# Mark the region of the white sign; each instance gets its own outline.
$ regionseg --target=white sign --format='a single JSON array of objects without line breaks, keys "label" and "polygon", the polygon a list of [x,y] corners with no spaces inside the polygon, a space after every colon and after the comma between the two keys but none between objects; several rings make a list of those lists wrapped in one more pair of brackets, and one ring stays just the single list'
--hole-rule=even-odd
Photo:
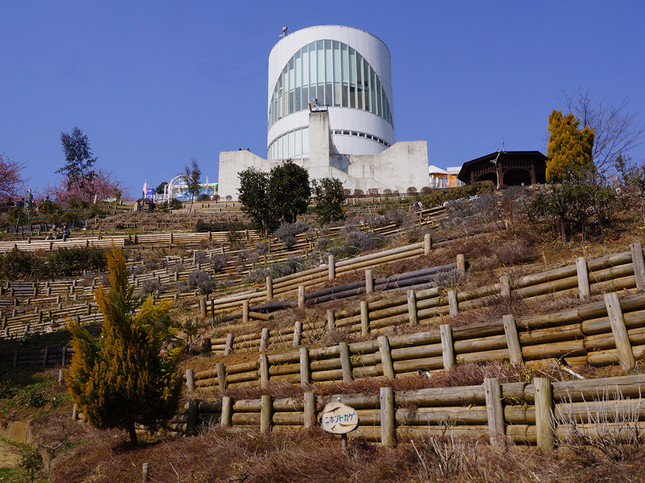
[{"label": "white sign", "polygon": [[345,434],[352,431],[357,427],[359,419],[355,409],[339,402],[331,402],[325,406],[321,416],[322,428],[324,431],[336,434]]}]

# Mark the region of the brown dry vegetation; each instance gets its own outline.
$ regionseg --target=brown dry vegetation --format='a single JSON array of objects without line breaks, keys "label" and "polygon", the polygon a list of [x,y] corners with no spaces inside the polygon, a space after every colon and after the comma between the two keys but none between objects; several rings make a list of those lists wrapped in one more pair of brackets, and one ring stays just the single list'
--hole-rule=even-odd
[{"label": "brown dry vegetation", "polygon": [[150,464],[150,481],[232,482],[315,481],[482,481],[643,481],[642,459],[645,455],[645,448],[625,449],[624,459],[612,459],[599,454],[588,455],[563,448],[546,456],[535,449],[510,446],[500,453],[481,441],[431,438],[400,442],[396,448],[391,449],[350,439],[347,453],[342,451],[339,438],[317,430],[277,433],[262,435],[257,432],[243,432],[216,427],[209,428],[196,436],[188,438],[149,437],[139,449],[132,450],[119,443],[118,435],[111,432],[100,432],[81,426],[73,437],[83,437],[83,444],[59,454],[52,464],[50,482],[86,481],[107,482],[113,481],[128,482],[140,481],[142,464]]}]

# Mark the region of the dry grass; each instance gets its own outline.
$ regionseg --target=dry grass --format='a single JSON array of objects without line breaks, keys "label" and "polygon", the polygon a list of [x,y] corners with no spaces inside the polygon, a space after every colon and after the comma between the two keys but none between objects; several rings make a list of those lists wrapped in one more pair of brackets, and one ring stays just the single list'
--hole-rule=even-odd
[{"label": "dry grass", "polygon": [[396,448],[391,449],[350,439],[347,453],[342,451],[339,438],[319,431],[279,432],[263,435],[253,431],[239,431],[212,426],[196,437],[171,439],[149,437],[139,449],[128,449],[110,432],[99,432],[89,429],[82,432],[84,444],[59,454],[53,463],[50,482],[86,481],[107,482],[140,482],[142,463],[150,464],[150,481],[230,482],[234,481],[255,482],[282,481],[302,482],[391,481],[472,481],[481,482],[504,481],[540,482],[583,481],[641,481],[643,477],[642,460],[645,454],[642,448],[620,461],[606,460],[600,464],[562,450],[543,455],[538,450],[510,445],[502,453],[476,440],[457,440],[450,438],[423,438],[413,441],[400,441]]}]

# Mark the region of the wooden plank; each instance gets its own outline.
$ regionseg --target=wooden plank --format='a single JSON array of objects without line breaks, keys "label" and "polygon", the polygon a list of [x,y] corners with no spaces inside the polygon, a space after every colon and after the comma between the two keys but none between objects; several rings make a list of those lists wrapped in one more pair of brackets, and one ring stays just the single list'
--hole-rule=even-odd
[{"label": "wooden plank", "polygon": [[365,336],[369,334],[370,332],[368,305],[367,301],[360,301],[360,308],[361,330],[361,335]]},{"label": "wooden plank", "polygon": [[300,375],[301,385],[305,386],[311,384],[311,371],[310,366],[309,351],[307,347],[301,347],[300,350]]},{"label": "wooden plank", "polygon": [[484,383],[486,402],[486,409],[490,434],[490,445],[498,449],[505,447],[505,430],[504,415],[502,401],[501,387],[498,378],[485,378]]},{"label": "wooden plank", "polygon": [[547,378],[534,378],[535,396],[536,427],[537,435],[537,445],[541,450],[546,452],[551,451],[554,447],[555,433],[553,413],[553,402],[551,381]]},{"label": "wooden plank", "polygon": [[455,290],[450,290],[447,292],[448,298],[449,308],[449,312],[450,316],[455,316],[458,314],[458,310],[457,295]]},{"label": "wooden plank", "polygon": [[644,262],[642,243],[635,243],[630,245],[630,250],[636,283],[637,290],[641,291],[645,290],[645,260]]},{"label": "wooden plank", "polygon": [[411,289],[407,293],[407,298],[408,316],[410,325],[418,325],[418,317],[415,291]]},{"label": "wooden plank", "polygon": [[445,370],[451,370],[455,363],[455,357],[453,340],[452,335],[452,329],[450,325],[446,324],[442,324],[440,327],[441,341],[442,351],[443,365]]},{"label": "wooden plank", "polygon": [[624,319],[620,302],[616,293],[612,292],[613,293],[605,294],[604,299],[610,321],[612,332],[614,336],[616,347],[620,362],[621,368],[625,371],[629,371],[635,367],[635,360]]},{"label": "wooden plank", "polygon": [[523,364],[523,360],[522,351],[520,343],[514,316],[512,315],[504,315],[503,318],[504,330],[508,348],[510,357],[510,362],[513,364],[519,365]]},{"label": "wooden plank", "polygon": [[263,353],[259,355],[260,379],[260,383],[261,387],[267,387],[270,381],[269,366],[267,354]]},{"label": "wooden plank", "polygon": [[261,433],[266,434],[271,431],[271,425],[273,413],[273,399],[271,395],[261,395],[261,406],[260,425],[260,429]]},{"label": "wooden plank", "polygon": [[316,423],[316,398],[315,393],[311,392],[304,392],[304,428],[309,429],[314,427]]},{"label": "wooden plank", "polygon": [[396,434],[395,424],[394,390],[390,387],[381,387],[379,400],[380,402],[380,412],[381,442],[383,446],[391,448],[395,446],[395,432]]},{"label": "wooden plank", "polygon": [[590,291],[589,274],[588,265],[585,257],[578,257],[576,261],[576,266],[578,282],[579,296],[580,299],[584,300],[588,299],[590,295]]},{"label": "wooden plank", "polygon": [[392,360],[389,343],[387,336],[378,336],[379,350],[383,373],[384,376],[393,380],[395,376]]},{"label": "wooden plank", "polygon": [[353,374],[351,361],[349,347],[348,343],[343,341],[339,343],[339,347],[341,364],[343,376],[343,383],[351,383],[353,380]]}]

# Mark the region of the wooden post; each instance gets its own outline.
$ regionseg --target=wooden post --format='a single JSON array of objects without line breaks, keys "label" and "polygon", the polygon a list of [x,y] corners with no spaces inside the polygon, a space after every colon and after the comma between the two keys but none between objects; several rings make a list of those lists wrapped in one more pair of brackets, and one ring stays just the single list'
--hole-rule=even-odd
[{"label": "wooden post", "polygon": [[328,277],[329,281],[333,281],[335,278],[335,272],[336,274],[335,265],[335,256],[332,254],[328,256]]},{"label": "wooden post", "polygon": [[195,391],[194,374],[192,369],[187,369],[186,372],[186,379],[187,391],[191,393]]},{"label": "wooden post", "polygon": [[195,434],[198,422],[198,415],[199,399],[190,399],[188,405],[187,423],[187,427],[186,434]]},{"label": "wooden post", "polygon": [[216,365],[216,369],[218,382],[218,386],[221,391],[225,390],[227,386],[226,377],[226,373],[225,366],[223,362],[218,362]]},{"label": "wooden post", "polygon": [[452,316],[456,316],[458,313],[458,306],[456,290],[449,290],[447,293],[448,297],[449,309],[449,315]]},{"label": "wooden post", "polygon": [[61,366],[64,367],[66,366],[67,354],[67,348],[66,346],[62,348],[61,362]]},{"label": "wooden post", "polygon": [[306,386],[304,385],[309,385],[311,381],[310,368],[309,352],[307,347],[301,347],[300,350],[300,373],[301,385]]},{"label": "wooden post", "polygon": [[367,301],[361,301],[360,304],[361,329],[361,335],[364,336],[370,334],[368,305]]},{"label": "wooden post", "polygon": [[348,343],[343,341],[339,343],[339,348],[343,380],[344,383],[351,383],[353,380],[353,372],[350,355],[349,347]]},{"label": "wooden post", "polygon": [[270,378],[268,358],[267,354],[262,353],[259,357],[260,377],[261,387],[267,387],[269,383]]},{"label": "wooden post", "polygon": [[271,431],[271,427],[273,411],[273,401],[271,395],[261,395],[261,409],[260,426],[260,430],[262,434],[266,434]]},{"label": "wooden post", "polygon": [[510,280],[508,276],[505,275],[500,277],[500,296],[503,298],[510,298],[511,295]]},{"label": "wooden post", "polygon": [[605,303],[610,322],[613,335],[615,340],[616,348],[621,368],[625,371],[629,371],[635,367],[635,360],[632,349],[619,300],[616,293],[612,292],[604,296]]},{"label": "wooden post", "polygon": [[207,316],[207,309],[206,300],[204,296],[200,296],[202,297],[199,297],[199,304],[200,314],[203,319]]},{"label": "wooden post", "polygon": [[583,300],[590,298],[590,287],[588,269],[588,265],[585,257],[578,257],[576,261],[577,277],[578,280],[579,298]]},{"label": "wooden post", "polygon": [[47,344],[44,349],[43,362],[43,369],[45,369],[47,365],[47,363],[49,352],[49,348]]},{"label": "wooden post", "polygon": [[388,337],[384,335],[378,337],[379,351],[381,360],[383,375],[388,378],[393,379],[395,377],[392,359],[390,349]]},{"label": "wooden post", "polygon": [[224,356],[225,355],[230,355],[233,351],[233,334],[227,334]]},{"label": "wooden post", "polygon": [[460,275],[461,276],[465,276],[466,268],[466,264],[465,255],[463,254],[458,254],[457,257],[456,262],[458,271]]},{"label": "wooden post", "polygon": [[642,245],[641,243],[635,243],[630,245],[630,250],[632,257],[632,263],[633,263],[635,279],[636,283],[636,287],[638,291],[645,291],[645,264]]},{"label": "wooden post", "polygon": [[424,236],[424,255],[429,255],[432,250],[432,238],[430,233],[426,233]]},{"label": "wooden post", "polygon": [[373,273],[371,269],[365,271],[365,290],[367,294],[372,293],[373,293],[374,289],[374,284]]},{"label": "wooden post", "polygon": [[444,370],[448,370],[452,369],[455,363],[454,348],[451,326],[447,324],[441,324],[440,327],[440,332],[442,349],[442,353]]},{"label": "wooden post", "polygon": [[416,295],[414,290],[410,289],[407,293],[407,297],[408,315],[410,325],[418,325],[418,316],[416,302]]},{"label": "wooden post", "polygon": [[244,323],[248,323],[249,321],[249,301],[248,299],[243,301],[242,306],[242,322]]},{"label": "wooden post", "polygon": [[149,471],[149,463],[143,463],[142,466],[142,483],[148,483]]},{"label": "wooden post", "polygon": [[269,301],[273,300],[273,284],[271,276],[267,276],[266,279],[266,283],[267,301]]},{"label": "wooden post", "polygon": [[303,308],[305,305],[305,288],[303,285],[299,285],[301,286],[298,286],[298,308]]},{"label": "wooden post", "polygon": [[507,344],[509,351],[511,364],[519,365],[523,364],[523,356],[520,343],[515,320],[514,315],[503,315],[503,323]]},{"label": "wooden post", "polygon": [[395,419],[394,396],[394,390],[390,387],[380,387],[380,408],[381,442],[383,446],[391,448],[395,446]]},{"label": "wooden post", "polygon": [[266,351],[268,346],[269,333],[269,329],[267,328],[263,328],[261,333],[260,346],[260,351]]},{"label": "wooden post", "polygon": [[232,422],[233,404],[232,398],[229,396],[222,396],[222,409],[221,418],[220,422],[221,426],[228,427],[232,426]]},{"label": "wooden post", "polygon": [[205,336],[202,340],[202,354],[205,355],[210,355],[211,351],[211,339]]},{"label": "wooden post", "polygon": [[537,442],[538,447],[543,451],[551,451],[554,447],[555,432],[553,412],[552,387],[549,378],[534,378],[536,424]]},{"label": "wooden post", "polygon": [[314,427],[316,423],[316,402],[315,393],[311,392],[304,392],[304,428],[309,429]]},{"label": "wooden post", "polygon": [[302,328],[302,322],[300,321],[296,321],[294,325],[293,344],[291,344],[295,347],[299,346],[301,342]]},{"label": "wooden post", "polygon": [[497,448],[503,448],[505,445],[505,428],[502,401],[501,387],[498,378],[485,378],[484,385],[488,424],[490,435],[490,445]]},{"label": "wooden post", "polygon": [[335,313],[333,309],[330,309],[326,311],[327,330],[329,331],[333,331],[336,329],[335,322]]}]

